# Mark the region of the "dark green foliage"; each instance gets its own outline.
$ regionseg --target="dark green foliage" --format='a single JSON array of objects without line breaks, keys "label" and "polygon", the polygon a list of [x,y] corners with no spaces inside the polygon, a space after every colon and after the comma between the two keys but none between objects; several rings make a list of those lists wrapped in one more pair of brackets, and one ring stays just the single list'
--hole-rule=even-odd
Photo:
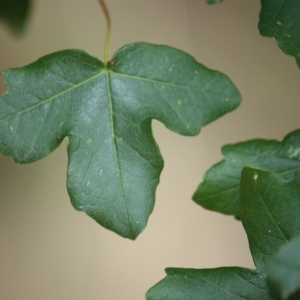
[{"label": "dark green foliage", "polygon": [[269,289],[267,284],[266,277],[255,271],[242,268],[232,267],[223,267],[225,268],[207,269],[200,270],[192,269],[176,269],[170,268],[166,270],[167,277],[157,284],[147,292],[146,299],[149,300],[211,300],[221,299],[225,300],[244,299],[249,299],[271,300],[272,298],[269,294]]},{"label": "dark green foliage", "polygon": [[29,13],[31,2],[30,0],[0,0],[0,21],[3,20],[7,23],[14,32],[18,34],[23,32],[26,26],[27,18]]},{"label": "dark green foliage", "polygon": [[300,204],[300,186],[299,182],[293,179],[287,181],[277,174],[272,172],[247,167],[243,169],[241,183],[241,191],[240,216],[249,240],[249,245],[253,258],[255,264],[259,271],[265,271],[265,259],[277,253],[281,246],[286,244],[295,236],[300,234],[300,220],[299,216]]},{"label": "dark green foliage", "polygon": [[285,179],[295,178],[300,182],[300,129],[287,135],[282,142],[271,140],[258,139],[225,146],[222,148],[222,152],[225,157],[225,159],[212,167],[206,173],[203,181],[198,187],[193,196],[193,200],[204,208],[230,215],[238,216],[238,210],[240,198],[240,191],[239,193],[241,172],[244,166],[249,166],[272,170],[279,174]]},{"label": "dark green foliage", "polygon": [[[241,184],[240,216],[247,235],[252,256],[258,270],[251,270],[243,268],[231,267],[198,270],[188,269],[166,269],[167,277],[150,289],[146,296],[146,300],[176,300],[183,299],[187,300],[240,299],[245,299],[249,300],[256,299],[262,300],[267,299],[274,300],[281,299],[276,288],[268,282],[265,268],[266,258],[274,256],[271,261],[278,260],[276,254],[281,247],[288,244],[293,237],[300,234],[300,220],[299,216],[300,204],[300,183],[294,179],[287,181],[274,172],[246,167],[242,171]],[[299,261],[299,243],[292,242],[290,251],[294,256],[295,261]],[[299,267],[296,271],[297,275],[291,273],[287,280],[299,278]],[[283,262],[284,268],[290,268],[290,262]],[[297,281],[297,285],[299,289],[299,282]]]},{"label": "dark green foliage", "polygon": [[261,0],[261,6],[262,6],[260,15],[259,28],[261,35],[268,37],[273,37],[281,50],[286,54],[295,57],[298,67],[300,67],[300,17],[299,19],[300,11],[300,0]]},{"label": "dark green foliage", "polygon": [[[280,291],[284,299],[291,295],[296,298],[296,295],[292,295],[296,292],[297,295],[300,296],[300,236],[296,236],[298,237],[293,238],[289,244],[283,246],[278,253],[267,261],[266,270],[268,275],[270,279],[274,284]],[[300,299],[299,297],[294,299]]]}]

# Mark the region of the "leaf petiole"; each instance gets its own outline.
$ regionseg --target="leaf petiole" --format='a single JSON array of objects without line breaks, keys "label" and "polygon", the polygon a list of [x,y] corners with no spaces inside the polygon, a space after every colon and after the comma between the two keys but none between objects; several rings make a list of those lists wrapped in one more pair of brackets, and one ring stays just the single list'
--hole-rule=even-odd
[{"label": "leaf petiole", "polygon": [[106,6],[105,0],[99,0],[99,2],[106,20],[106,35],[104,49],[104,64],[106,65],[109,59],[109,50],[111,31],[111,21],[108,9],[107,8],[107,4]]}]

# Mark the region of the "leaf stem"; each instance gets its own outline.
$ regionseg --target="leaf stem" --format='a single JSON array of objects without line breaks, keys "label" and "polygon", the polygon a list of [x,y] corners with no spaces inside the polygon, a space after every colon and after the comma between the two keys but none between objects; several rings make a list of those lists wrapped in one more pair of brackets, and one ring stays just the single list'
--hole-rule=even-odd
[{"label": "leaf stem", "polygon": [[106,20],[106,35],[104,49],[104,64],[106,65],[109,59],[109,51],[111,32],[111,21],[108,9],[107,8],[107,4],[106,6],[105,0],[99,0],[99,2]]}]

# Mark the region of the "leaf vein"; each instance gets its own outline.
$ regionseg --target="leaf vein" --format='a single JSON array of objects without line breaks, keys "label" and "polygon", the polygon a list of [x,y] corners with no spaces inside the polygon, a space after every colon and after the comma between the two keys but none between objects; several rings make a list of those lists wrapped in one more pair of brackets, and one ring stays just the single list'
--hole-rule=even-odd
[{"label": "leaf vein", "polygon": [[122,181],[120,168],[117,148],[115,140],[115,130],[114,126],[113,109],[113,104],[111,92],[111,86],[108,72],[106,72],[107,88],[108,98],[110,110],[111,131],[113,142],[115,160],[118,176],[119,189],[120,191],[124,206],[126,210],[126,212],[128,224],[131,230],[133,233],[133,229],[130,221],[129,210],[125,199],[123,182]]},{"label": "leaf vein", "polygon": [[[61,92],[57,94],[43,100],[22,110],[17,112],[2,119],[0,119],[0,123],[8,120],[9,119],[14,118],[14,117],[25,113],[29,111],[42,105],[52,101],[57,98],[79,87],[95,79],[99,78],[102,74],[103,73],[99,73],[99,74],[93,76]],[[36,98],[38,97],[31,95]],[[23,90],[20,91],[24,92]]]}]

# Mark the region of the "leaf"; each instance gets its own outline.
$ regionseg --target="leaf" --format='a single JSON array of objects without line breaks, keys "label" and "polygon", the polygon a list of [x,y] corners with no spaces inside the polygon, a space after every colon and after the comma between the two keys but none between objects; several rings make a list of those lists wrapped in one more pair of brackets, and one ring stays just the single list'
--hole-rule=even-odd
[{"label": "leaf", "polygon": [[238,216],[238,210],[240,198],[239,191],[240,185],[241,171],[244,166],[249,166],[272,170],[276,172],[286,179],[295,178],[300,182],[300,129],[287,135],[281,143],[274,140],[268,140],[258,139],[225,146],[222,148],[222,152],[225,157],[225,159],[214,166],[206,172],[203,182],[199,185],[193,196],[193,200],[200,205],[207,209],[220,212],[224,214]]},{"label": "leaf", "polygon": [[221,0],[206,0],[206,3],[209,4],[217,4],[223,1]]},{"label": "leaf", "polygon": [[[183,300],[245,299],[249,300],[256,299],[281,299],[276,288],[268,282],[265,267],[265,259],[276,254],[279,248],[286,244],[296,235],[300,234],[300,184],[294,179],[287,181],[274,172],[255,168],[246,167],[242,170],[241,187],[240,216],[247,235],[252,256],[258,270],[253,270],[236,267],[229,267],[197,270],[189,269],[166,269],[167,277],[151,288],[146,295],[146,300],[158,300],[162,299],[171,300]],[[294,294],[289,300],[298,299]],[[299,255],[299,251],[294,253]]]},{"label": "leaf", "polygon": [[299,300],[300,298],[300,291],[299,290],[287,298],[289,300]]},{"label": "leaf", "polygon": [[24,68],[9,70],[4,73],[8,90],[0,99],[0,149],[3,154],[12,157],[17,163],[29,163],[42,158],[59,146],[64,137],[68,136],[68,153],[69,157],[67,187],[73,206],[77,209],[85,212],[105,227],[125,237],[135,239],[144,228],[154,205],[155,191],[163,165],[163,161],[152,134],[151,119],[156,119],[162,122],[171,130],[184,135],[197,135],[203,126],[237,107],[240,102],[240,96],[237,90],[226,76],[218,72],[209,70],[184,52],[165,46],[159,46],[142,43],[128,45],[120,49],[107,66],[98,60],[79,50],[68,50],[49,55]]},{"label": "leaf", "polygon": [[259,271],[264,271],[266,258],[273,255],[278,251],[280,247],[289,242],[292,237],[300,234],[300,220],[299,216],[300,206],[300,183],[294,179],[287,181],[275,173],[269,171],[245,167],[242,172],[241,190],[240,216],[248,237],[249,245],[254,262]]},{"label": "leaf", "polygon": [[274,256],[267,260],[266,269],[267,273],[269,277],[274,283],[274,284],[280,288],[283,298],[286,298],[298,290],[300,291],[300,236],[296,236],[298,237],[293,238],[289,244],[283,246],[278,253]]},{"label": "leaf", "polygon": [[2,19],[6,21],[12,30],[16,33],[21,33],[24,31],[31,3],[31,1],[29,0],[0,0],[0,20]]},{"label": "leaf", "polygon": [[267,284],[266,277],[253,270],[235,267],[223,267],[225,268],[207,269],[198,270],[194,269],[176,269],[170,268],[166,269],[167,276],[148,291],[146,295],[146,300],[213,300],[220,299],[224,300],[243,299],[248,299],[271,300],[270,292]]},{"label": "leaf", "polygon": [[300,13],[300,2],[297,0],[261,0],[261,8],[259,26],[260,34],[266,37],[271,37],[275,39],[275,41],[281,50],[286,54],[295,57],[298,67],[300,67],[300,21],[299,17]]}]

